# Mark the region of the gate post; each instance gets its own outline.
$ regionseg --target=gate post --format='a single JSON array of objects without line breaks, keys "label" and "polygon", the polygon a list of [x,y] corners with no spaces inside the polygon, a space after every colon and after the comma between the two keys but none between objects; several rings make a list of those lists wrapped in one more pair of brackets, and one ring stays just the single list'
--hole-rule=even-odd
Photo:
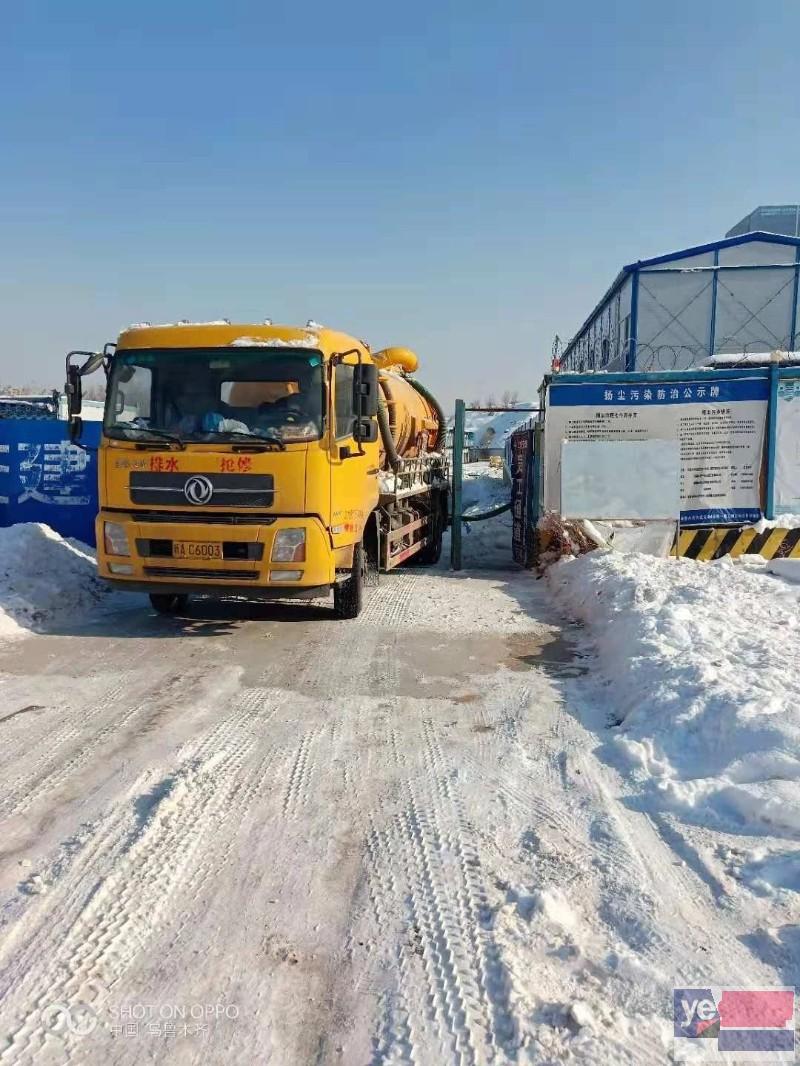
[{"label": "gate post", "polygon": [[452,512],[451,535],[451,570],[462,570],[462,526],[461,521],[462,503],[463,457],[464,444],[465,402],[458,398],[455,402],[455,414],[454,419],[452,473]]}]

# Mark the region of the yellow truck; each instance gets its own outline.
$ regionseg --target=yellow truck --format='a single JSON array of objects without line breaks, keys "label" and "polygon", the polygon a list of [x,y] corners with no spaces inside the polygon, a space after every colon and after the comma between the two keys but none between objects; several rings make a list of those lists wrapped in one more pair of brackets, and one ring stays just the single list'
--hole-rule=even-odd
[{"label": "yellow truck", "polygon": [[364,341],[311,323],[302,328],[263,323],[238,325],[225,322],[132,326],[100,352],[70,352],[67,357],[67,395],[72,439],[80,443],[82,378],[102,367],[107,376],[107,394],[99,456],[99,511],[96,523],[99,575],[118,587],[146,592],[160,613],[182,612],[191,594],[268,598],[333,596],[335,614],[342,618],[355,618],[363,606],[364,586],[377,580],[377,574],[413,558],[416,564],[433,564],[439,559],[449,506],[444,416],[437,402],[412,375],[418,366],[415,354],[401,347],[372,352]]}]

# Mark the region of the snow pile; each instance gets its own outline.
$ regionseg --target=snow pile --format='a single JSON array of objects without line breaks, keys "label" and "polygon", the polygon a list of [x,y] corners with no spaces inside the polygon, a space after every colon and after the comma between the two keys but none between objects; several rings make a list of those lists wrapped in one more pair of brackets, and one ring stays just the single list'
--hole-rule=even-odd
[{"label": "snow pile", "polygon": [[290,339],[282,338],[266,338],[246,336],[241,336],[230,342],[230,346],[239,347],[267,347],[288,348],[293,347],[315,349],[319,346],[319,337],[313,334],[309,334],[303,337]]},{"label": "snow pile", "polygon": [[800,515],[787,513],[787,514],[778,515],[775,519],[770,520],[763,518],[757,523],[748,528],[753,528],[759,533],[764,532],[769,529],[779,528],[786,529],[792,529],[800,527]]},{"label": "snow pile", "polygon": [[60,615],[74,620],[77,615],[93,607],[108,595],[109,588],[98,579],[93,550],[74,541],[65,540],[45,524],[22,524],[0,529],[0,637],[22,636],[26,630],[43,628]]},{"label": "snow pile", "polygon": [[671,808],[713,828],[765,832],[792,837],[800,835],[800,675],[796,668],[800,650],[799,589],[771,573],[763,560],[702,563],[600,551],[555,565],[546,573],[549,587],[570,615],[586,624],[599,654],[599,669],[604,678],[616,750],[633,770],[633,780],[650,806]]},{"label": "snow pile", "polygon": [[[533,412],[529,410],[508,410],[510,411],[465,412],[465,429],[472,433],[472,443],[474,447],[498,448],[503,447],[511,433],[534,417]],[[537,408],[539,403],[532,401],[521,401],[514,405],[517,408]]]},{"label": "snow pile", "polygon": [[464,465],[462,484],[462,513],[467,515],[483,513],[510,501],[510,485],[504,481],[502,468],[490,466],[489,462],[476,462]]},{"label": "snow pile", "polygon": [[180,320],[176,322],[154,323],[145,321],[131,324],[127,327],[127,331],[140,330],[144,329],[169,328],[176,326],[185,327],[210,326],[225,326],[231,324],[229,319],[219,319],[215,320],[199,321]]}]

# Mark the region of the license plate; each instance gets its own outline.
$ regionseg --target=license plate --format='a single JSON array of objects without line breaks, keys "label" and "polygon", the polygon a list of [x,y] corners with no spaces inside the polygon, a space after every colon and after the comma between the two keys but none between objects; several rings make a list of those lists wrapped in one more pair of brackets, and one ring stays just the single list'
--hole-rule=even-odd
[{"label": "license plate", "polygon": [[188,542],[174,541],[172,545],[172,554],[175,559],[196,559],[200,560],[223,559],[223,546],[221,542]]}]

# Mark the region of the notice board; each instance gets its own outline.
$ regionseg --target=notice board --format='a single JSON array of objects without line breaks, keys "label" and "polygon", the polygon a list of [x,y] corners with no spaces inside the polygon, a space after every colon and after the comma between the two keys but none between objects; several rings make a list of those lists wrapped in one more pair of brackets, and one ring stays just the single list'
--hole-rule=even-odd
[{"label": "notice board", "polygon": [[[655,374],[651,382],[597,382],[552,380],[548,386],[544,437],[544,508],[561,513],[561,452],[564,441],[607,441],[676,439],[680,447],[680,518],[682,525],[744,524],[758,521],[762,515],[762,473],[769,387],[765,373],[717,379],[711,371],[686,378],[658,380]],[[619,477],[658,477],[656,472],[646,469],[633,470],[620,466]]]}]

